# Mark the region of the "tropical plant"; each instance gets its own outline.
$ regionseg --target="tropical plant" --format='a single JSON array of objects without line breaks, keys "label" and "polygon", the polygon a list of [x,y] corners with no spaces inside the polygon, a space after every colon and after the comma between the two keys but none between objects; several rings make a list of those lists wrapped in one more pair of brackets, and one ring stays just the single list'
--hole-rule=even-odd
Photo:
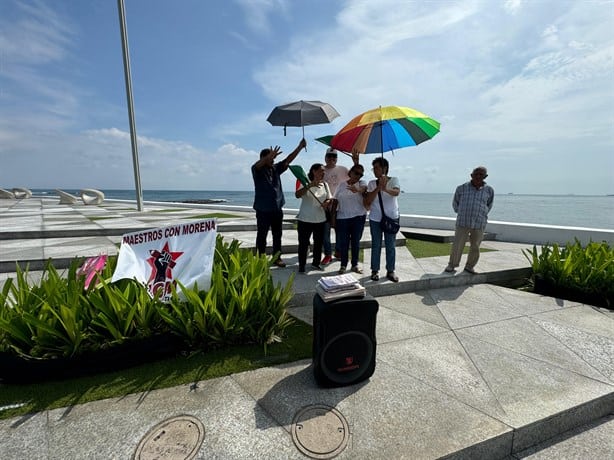
[{"label": "tropical plant", "polygon": [[550,244],[543,246],[538,250],[537,246],[533,246],[532,250],[522,250],[529,261],[533,272],[531,282],[539,288],[539,283],[544,282],[561,292],[575,292],[583,295],[588,299],[594,299],[601,305],[611,308],[614,306],[614,250],[605,242],[591,242],[584,248],[577,238],[574,243],[567,243],[564,247],[557,244]]},{"label": "tropical plant", "polygon": [[49,262],[38,285],[30,285],[28,278],[28,271],[22,271],[18,268],[16,272],[16,283],[11,278],[5,283],[0,299],[0,349],[9,348],[20,354],[39,357],[70,356],[76,355],[83,344],[88,342],[89,332],[87,328],[90,318],[84,295],[84,277],[76,277],[77,262],[73,261],[69,268],[67,277],[63,278]]},{"label": "tropical plant", "polygon": [[110,281],[116,264],[116,257],[109,257],[106,266],[86,289],[85,277],[77,271],[82,261],[75,259],[66,273],[61,276],[49,261],[39,283],[30,283],[28,271],[17,267],[15,279],[7,279],[0,294],[0,352],[9,353],[31,358],[74,357],[85,353],[152,336],[173,334],[181,339],[191,348],[207,348],[230,344],[257,343],[264,346],[280,340],[284,331],[292,322],[285,309],[292,296],[292,277],[285,287],[274,285],[269,269],[272,260],[241,248],[237,240],[227,243],[218,234],[210,288],[202,292],[197,286],[173,288],[170,303],[162,303],[159,298],[150,296],[145,286],[133,280]]},{"label": "tropical plant", "polygon": [[238,241],[234,240],[229,244],[225,243],[220,236],[217,241],[210,289],[206,292],[195,289],[186,289],[181,283],[179,291],[173,290],[169,308],[160,305],[160,315],[174,332],[184,337],[192,344],[200,343],[209,346],[243,343],[260,343],[265,346],[279,340],[282,333],[292,322],[285,309],[292,296],[292,277],[284,288],[274,285],[269,269],[271,261],[265,256],[255,255],[252,251],[240,249]]}]

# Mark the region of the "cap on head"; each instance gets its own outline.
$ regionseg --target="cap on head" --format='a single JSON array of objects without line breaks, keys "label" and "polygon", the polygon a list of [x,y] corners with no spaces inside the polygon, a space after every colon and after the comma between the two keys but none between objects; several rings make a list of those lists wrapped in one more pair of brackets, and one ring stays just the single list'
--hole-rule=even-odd
[{"label": "cap on head", "polygon": [[326,152],[326,156],[335,156],[335,158],[338,154],[338,153],[334,148],[330,147],[329,147]]}]

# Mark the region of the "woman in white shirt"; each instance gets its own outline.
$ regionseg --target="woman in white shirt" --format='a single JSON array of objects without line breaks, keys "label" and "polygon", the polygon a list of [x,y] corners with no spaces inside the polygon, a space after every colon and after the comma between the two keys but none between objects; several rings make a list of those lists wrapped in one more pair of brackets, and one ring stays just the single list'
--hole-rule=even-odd
[{"label": "woman in white shirt", "polygon": [[324,228],[326,217],[325,209],[328,205],[331,195],[327,184],[323,181],[324,175],[324,166],[320,163],[316,163],[311,166],[308,175],[310,182],[305,186],[301,186],[295,193],[296,198],[301,199],[301,205],[297,216],[299,273],[304,273],[311,235],[313,234],[313,255],[312,266],[314,269],[321,270],[320,266],[322,251]]},{"label": "woman in white shirt", "polygon": [[[395,250],[396,234],[384,233],[381,226],[382,215],[395,219],[399,219],[399,210],[397,197],[400,193],[400,186],[398,177],[388,177],[389,163],[384,157],[378,157],[372,162],[373,170],[376,179],[369,181],[365,198],[365,205],[370,208],[369,217],[369,223],[372,240],[371,259],[371,280],[375,281],[379,280],[379,275],[382,241],[383,235],[386,253],[386,276],[390,281],[398,282],[399,280],[395,273],[395,263],[396,255]],[[383,213],[380,206],[380,197],[383,204]]]},{"label": "woman in white shirt", "polygon": [[334,197],[338,202],[336,222],[336,229],[337,243],[339,247],[341,265],[339,271],[340,274],[345,273],[347,266],[349,257],[350,245],[351,247],[351,271],[360,274],[363,272],[358,266],[359,246],[362,236],[366,219],[366,209],[364,206],[363,194],[367,191],[367,183],[361,179],[364,174],[364,169],[361,164],[356,164],[349,170],[349,179],[338,186]]}]

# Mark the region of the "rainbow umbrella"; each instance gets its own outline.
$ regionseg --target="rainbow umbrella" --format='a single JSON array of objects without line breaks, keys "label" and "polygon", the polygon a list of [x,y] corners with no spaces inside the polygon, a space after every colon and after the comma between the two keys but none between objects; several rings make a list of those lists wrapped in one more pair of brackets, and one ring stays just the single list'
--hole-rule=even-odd
[{"label": "rainbow umbrella", "polygon": [[439,132],[440,123],[424,114],[416,110],[407,107],[393,106],[387,106],[370,110],[355,117],[338,132],[329,143],[333,148],[348,152],[356,150],[361,153],[382,153],[405,147],[415,146],[432,138]]}]

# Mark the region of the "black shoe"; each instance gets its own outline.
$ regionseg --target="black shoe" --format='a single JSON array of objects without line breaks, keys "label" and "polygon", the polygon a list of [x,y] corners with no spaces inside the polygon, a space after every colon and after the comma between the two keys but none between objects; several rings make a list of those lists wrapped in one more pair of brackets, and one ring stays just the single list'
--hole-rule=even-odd
[{"label": "black shoe", "polygon": [[273,262],[274,265],[278,267],[282,268],[286,267],[286,263],[280,258],[277,259],[277,260]]}]

